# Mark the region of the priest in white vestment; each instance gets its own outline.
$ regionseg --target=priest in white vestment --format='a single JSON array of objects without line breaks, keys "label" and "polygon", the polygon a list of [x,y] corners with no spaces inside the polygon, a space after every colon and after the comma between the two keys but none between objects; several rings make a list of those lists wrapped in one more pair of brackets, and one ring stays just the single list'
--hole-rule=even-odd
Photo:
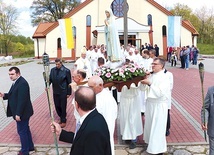
[{"label": "priest in white vestment", "polygon": [[92,76],[88,81],[88,86],[92,88],[96,94],[96,108],[98,111],[98,112],[102,114],[105,119],[107,123],[110,135],[110,139],[112,154],[113,155],[115,154],[114,149],[114,135],[115,125],[115,121],[117,117],[117,104],[115,100],[110,91],[104,89],[103,85],[103,81],[99,76],[95,75],[96,76]]},{"label": "priest in white vestment", "polygon": [[144,141],[148,144],[147,151],[148,153],[155,154],[162,154],[167,151],[166,134],[167,113],[168,111],[168,102],[170,95],[170,84],[169,79],[166,74],[165,74],[163,69],[165,64],[164,60],[160,58],[155,58],[152,64],[153,73],[147,78],[141,81],[144,86],[147,95],[146,104],[145,118],[144,135]]},{"label": "priest in white vestment", "polygon": [[85,70],[86,74],[87,77],[85,78],[90,78],[92,75],[91,66],[89,61],[86,57],[86,50],[84,47],[81,51],[81,57],[78,59],[77,60],[74,65],[78,71],[78,69],[82,69]]}]

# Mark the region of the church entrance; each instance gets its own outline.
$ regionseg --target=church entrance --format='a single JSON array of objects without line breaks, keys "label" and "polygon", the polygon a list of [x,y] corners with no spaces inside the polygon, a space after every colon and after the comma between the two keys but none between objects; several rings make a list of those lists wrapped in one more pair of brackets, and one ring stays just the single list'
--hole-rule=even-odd
[{"label": "church entrance", "polygon": [[[128,44],[134,45],[135,46],[139,48],[141,47],[142,43],[141,44],[141,39],[136,39],[136,35],[128,35]],[[123,35],[119,35],[120,42],[123,46],[124,44],[124,36]]]}]

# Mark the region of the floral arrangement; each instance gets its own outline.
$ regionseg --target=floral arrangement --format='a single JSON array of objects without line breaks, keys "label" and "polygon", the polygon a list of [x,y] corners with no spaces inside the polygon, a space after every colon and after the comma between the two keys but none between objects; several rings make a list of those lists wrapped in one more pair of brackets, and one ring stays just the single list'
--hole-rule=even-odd
[{"label": "floral arrangement", "polygon": [[136,64],[133,64],[129,63],[131,64],[121,66],[121,67],[115,69],[105,66],[99,67],[96,71],[95,69],[95,74],[99,76],[103,79],[104,82],[119,81],[126,81],[134,78],[135,77],[141,76],[145,76],[145,73],[144,68]]}]

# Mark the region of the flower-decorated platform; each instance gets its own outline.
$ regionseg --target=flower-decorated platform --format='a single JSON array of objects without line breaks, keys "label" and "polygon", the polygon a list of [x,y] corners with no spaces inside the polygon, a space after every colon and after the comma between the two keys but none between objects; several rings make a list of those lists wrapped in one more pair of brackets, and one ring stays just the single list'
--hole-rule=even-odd
[{"label": "flower-decorated platform", "polygon": [[121,92],[122,87],[125,85],[129,88],[131,87],[129,86],[133,83],[137,86],[140,80],[144,79],[146,74],[143,67],[140,66],[136,64],[127,64],[129,65],[124,65],[119,67],[115,69],[105,66],[103,66],[99,68],[95,71],[95,74],[99,76],[103,79],[104,83],[104,87],[107,87],[111,89],[113,86],[117,88],[118,92]]}]

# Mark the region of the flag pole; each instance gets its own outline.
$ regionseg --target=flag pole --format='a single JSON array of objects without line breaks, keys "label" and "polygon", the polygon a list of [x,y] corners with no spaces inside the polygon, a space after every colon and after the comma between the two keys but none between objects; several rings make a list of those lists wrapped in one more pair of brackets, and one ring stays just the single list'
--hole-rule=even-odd
[{"label": "flag pole", "polygon": [[[204,126],[206,122],[205,121],[205,109],[204,94],[204,89],[203,85],[204,79],[204,65],[201,61],[198,66],[199,68],[199,72],[201,84],[202,96],[202,100],[203,106],[202,104],[203,109],[202,113],[203,111],[203,116]],[[204,136],[206,143],[207,141],[206,131],[204,129]]]},{"label": "flag pole", "polygon": [[[54,121],[53,108],[53,104],[51,103],[50,92],[49,78],[50,66],[49,60],[49,56],[48,54],[44,52],[43,57],[43,62],[44,70],[43,75],[45,83],[45,84],[47,95],[49,110],[52,124]],[[53,133],[54,137],[54,141],[56,149],[56,154],[59,155],[58,144],[56,133],[55,132]]]}]

